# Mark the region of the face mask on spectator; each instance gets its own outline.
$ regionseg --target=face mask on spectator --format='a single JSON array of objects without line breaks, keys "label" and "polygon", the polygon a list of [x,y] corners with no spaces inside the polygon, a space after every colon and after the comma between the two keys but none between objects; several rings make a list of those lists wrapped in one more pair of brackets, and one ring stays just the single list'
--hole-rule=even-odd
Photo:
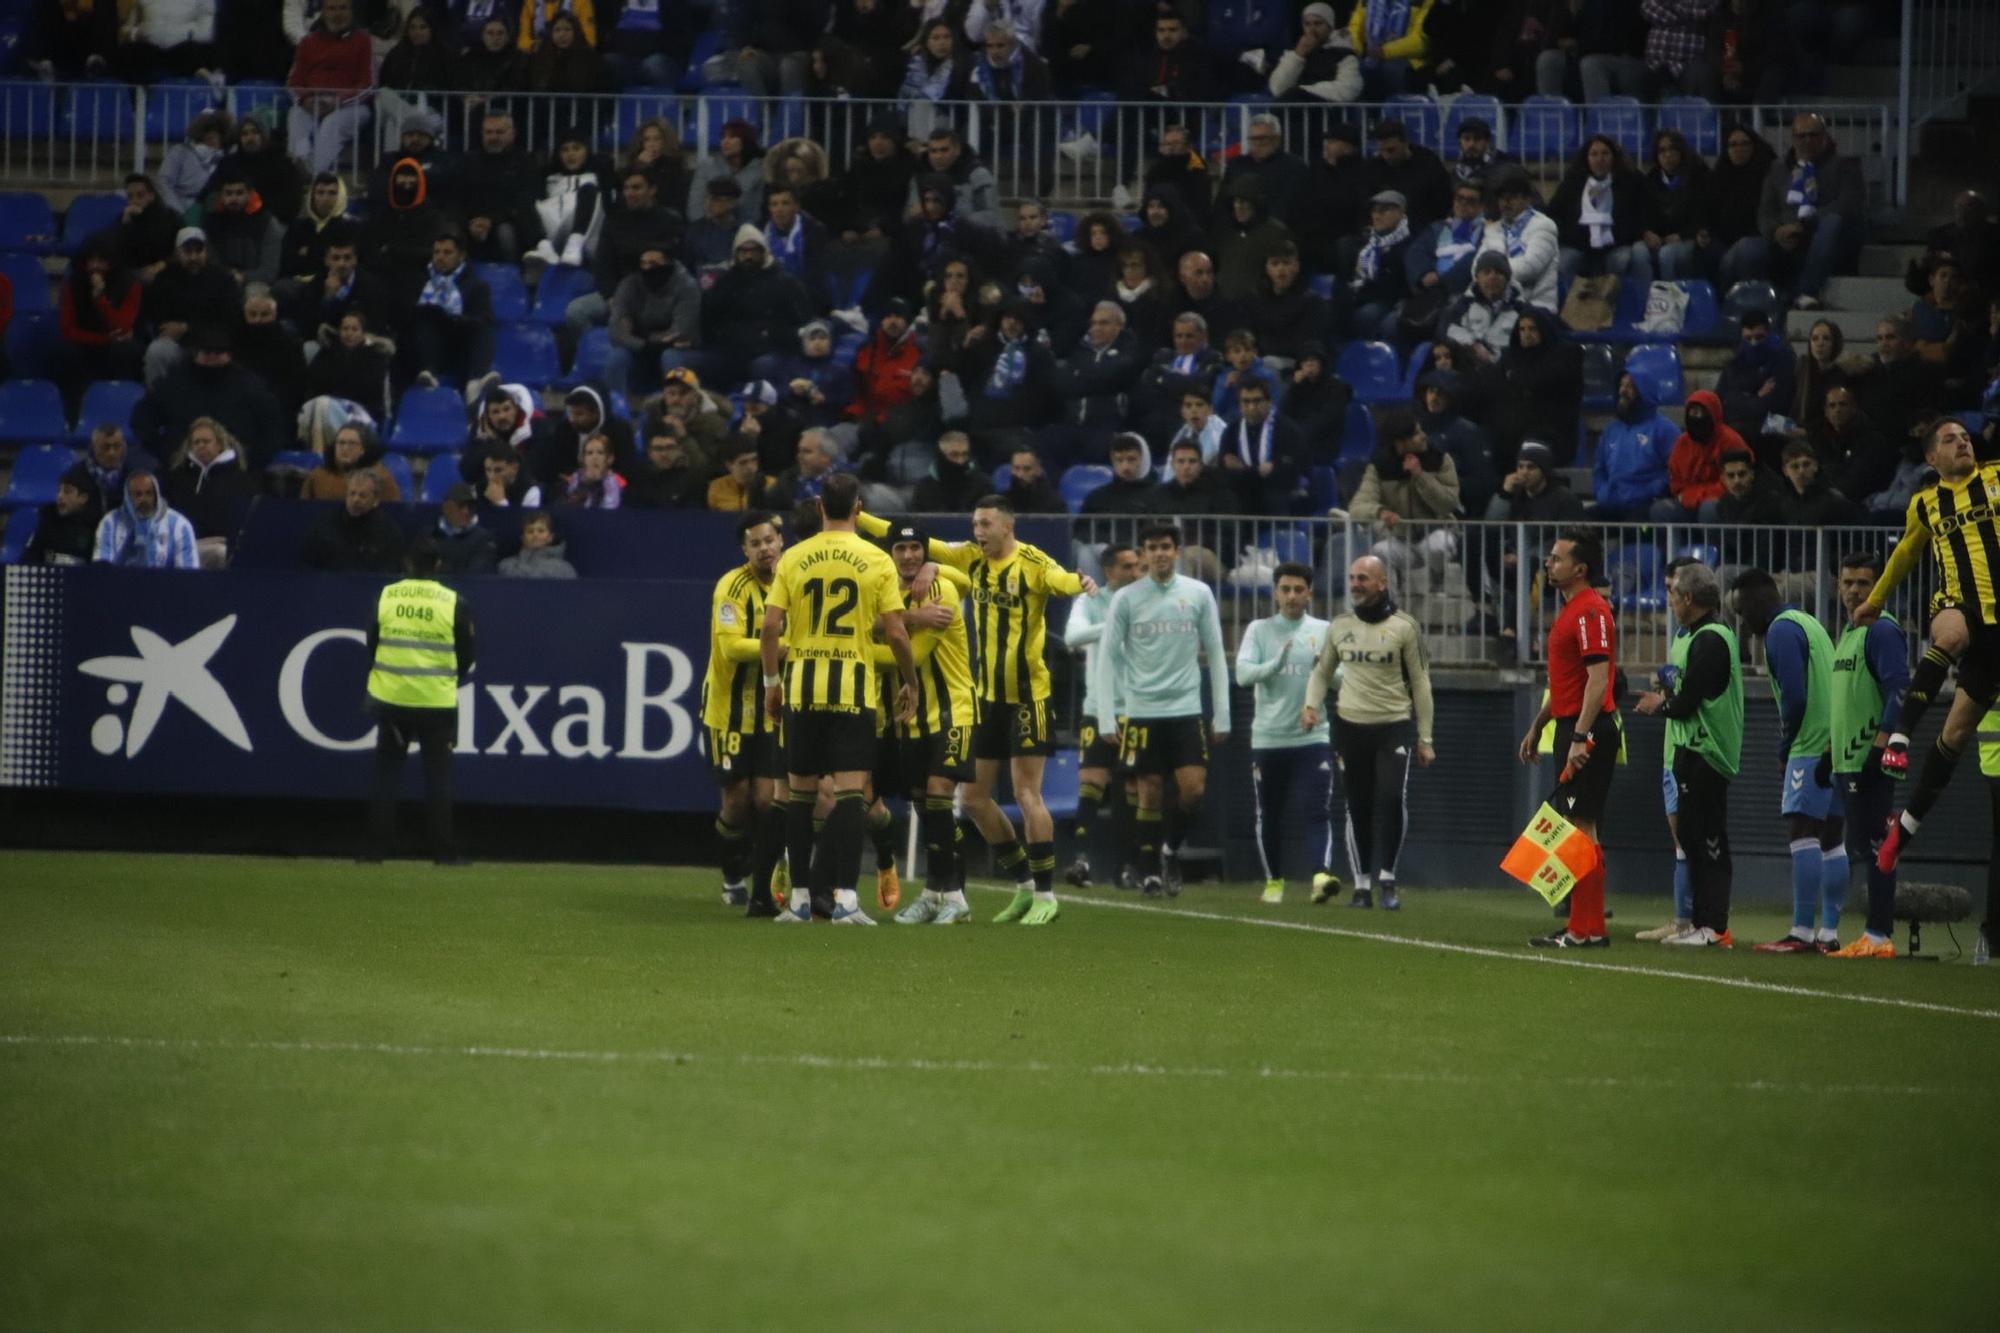
[{"label": "face mask on spectator", "polygon": [[1699,442],[1705,442],[1711,438],[1714,430],[1713,423],[1705,411],[1690,408],[1686,413],[1685,420],[1687,431],[1691,438]]}]

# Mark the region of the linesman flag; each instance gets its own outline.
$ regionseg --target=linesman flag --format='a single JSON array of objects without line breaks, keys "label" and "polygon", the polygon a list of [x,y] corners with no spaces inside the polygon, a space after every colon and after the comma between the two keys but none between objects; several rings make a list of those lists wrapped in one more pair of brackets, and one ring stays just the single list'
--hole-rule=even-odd
[{"label": "linesman flag", "polygon": [[1501,865],[1502,870],[1543,896],[1552,906],[1561,902],[1571,891],[1575,884],[1602,864],[1601,850],[1593,839],[1569,822],[1551,803],[1544,803],[1517,839]]}]

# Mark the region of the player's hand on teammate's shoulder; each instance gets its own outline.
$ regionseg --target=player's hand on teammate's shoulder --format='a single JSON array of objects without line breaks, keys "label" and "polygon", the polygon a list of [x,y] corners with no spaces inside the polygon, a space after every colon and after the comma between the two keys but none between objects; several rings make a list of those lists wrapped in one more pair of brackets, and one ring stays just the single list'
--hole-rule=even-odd
[{"label": "player's hand on teammate's shoulder", "polygon": [[935,561],[926,561],[919,569],[912,581],[911,591],[913,598],[921,599],[928,596],[939,575],[939,567]]},{"label": "player's hand on teammate's shoulder", "polygon": [[1851,623],[1857,627],[1866,627],[1880,617],[1882,613],[1882,608],[1864,600],[1851,612]]},{"label": "player's hand on teammate's shoulder", "polygon": [[944,629],[950,626],[957,617],[957,609],[947,602],[929,602],[906,612],[906,620],[912,628]]}]

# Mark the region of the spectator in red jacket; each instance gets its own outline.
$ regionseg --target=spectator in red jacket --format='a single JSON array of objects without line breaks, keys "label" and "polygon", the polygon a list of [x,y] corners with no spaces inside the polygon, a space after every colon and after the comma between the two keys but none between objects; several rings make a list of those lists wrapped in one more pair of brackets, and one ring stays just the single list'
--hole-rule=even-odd
[{"label": "spectator in red jacket", "polygon": [[88,240],[64,279],[58,301],[58,322],[65,349],[63,388],[67,409],[73,418],[87,384],[98,379],[138,380],[141,376],[144,345],[133,337],[141,306],[142,286],[134,276],[117,265],[114,243],[109,233],[100,233]]},{"label": "spectator in red jacket", "polygon": [[1698,389],[1687,398],[1684,433],[1679,437],[1668,460],[1670,495],[1657,503],[1653,516],[1662,521],[1686,521],[1695,517],[1710,521],[1716,509],[1715,502],[1724,494],[1721,459],[1728,452],[1748,449],[1740,435],[1725,423],[1721,401],[1715,393]]},{"label": "spectator in red jacket", "polygon": [[288,122],[290,156],[306,163],[313,174],[338,170],[369,121],[370,109],[367,101],[375,76],[370,37],[354,24],[354,0],[325,0],[319,20],[299,42],[287,83],[295,98]]},{"label": "spectator in red jacket", "polygon": [[923,349],[912,328],[912,317],[909,303],[899,298],[889,301],[870,340],[859,349],[854,362],[855,394],[843,414],[857,426],[864,448],[873,444],[869,437],[880,429],[889,411],[912,397],[911,372],[922,360]]}]

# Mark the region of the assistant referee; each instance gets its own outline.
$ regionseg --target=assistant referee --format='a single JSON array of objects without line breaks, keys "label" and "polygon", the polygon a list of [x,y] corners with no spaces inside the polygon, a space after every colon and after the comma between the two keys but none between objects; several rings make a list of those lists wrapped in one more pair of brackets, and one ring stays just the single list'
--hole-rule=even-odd
[{"label": "assistant referee", "polygon": [[[1307,682],[1300,723],[1309,731],[1318,727],[1327,690],[1340,678],[1332,734],[1345,804],[1346,845],[1355,881],[1350,907],[1373,908],[1375,886],[1379,884],[1384,910],[1398,910],[1397,866],[1406,831],[1405,797],[1411,754],[1422,767],[1433,761],[1433,700],[1421,628],[1411,616],[1397,608],[1389,593],[1387,566],[1377,556],[1356,558],[1348,571],[1349,609],[1331,621]],[[1331,866],[1331,835],[1326,866],[1314,878],[1313,903],[1323,903],[1340,892],[1343,885]],[[1330,799],[1327,812],[1330,834],[1336,811]]]},{"label": "assistant referee", "polygon": [[420,747],[425,783],[431,854],[441,865],[461,862],[453,843],[449,766],[456,732],[458,686],[474,665],[475,647],[471,609],[456,593],[436,579],[440,558],[436,543],[426,537],[411,546],[404,561],[408,577],[385,588],[378,599],[377,618],[366,636],[371,665],[366,684],[369,709],[378,719],[367,850],[361,860],[380,860],[394,839],[396,792],[402,766],[413,741]]}]

